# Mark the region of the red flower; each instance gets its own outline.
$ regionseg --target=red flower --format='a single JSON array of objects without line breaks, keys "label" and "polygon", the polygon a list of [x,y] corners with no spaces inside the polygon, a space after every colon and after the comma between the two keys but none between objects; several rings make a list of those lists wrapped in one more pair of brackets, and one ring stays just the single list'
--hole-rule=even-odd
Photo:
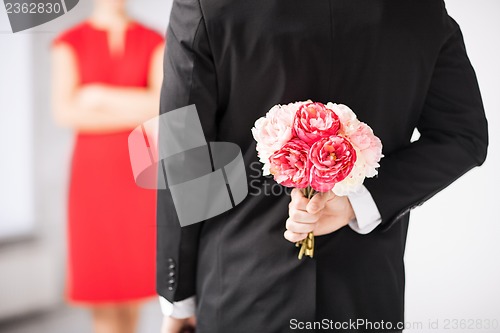
[{"label": "red flower", "polygon": [[326,192],[332,189],[336,183],[345,179],[351,171],[356,161],[356,152],[354,148],[346,138],[339,136],[329,136],[331,137],[321,139],[311,146],[309,155],[310,173],[310,186],[315,190],[319,192]]},{"label": "red flower", "polygon": [[329,109],[323,103],[309,103],[300,107],[295,116],[294,123],[294,134],[308,144],[311,145],[320,139],[325,137],[329,137],[338,133],[340,126],[340,122],[338,117],[333,110]]},{"label": "red flower", "polygon": [[309,185],[308,156],[310,148],[306,143],[299,139],[292,139],[284,145],[269,158],[270,162],[270,171],[277,183],[281,184],[288,187],[304,188]]}]

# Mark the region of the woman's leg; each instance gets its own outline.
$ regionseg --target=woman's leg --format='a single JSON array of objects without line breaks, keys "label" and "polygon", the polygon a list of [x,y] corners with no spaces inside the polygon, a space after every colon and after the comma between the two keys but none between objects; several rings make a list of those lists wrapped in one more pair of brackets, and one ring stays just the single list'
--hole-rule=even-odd
[{"label": "woman's leg", "polygon": [[121,304],[97,306],[92,309],[94,332],[97,333],[135,333],[137,326],[140,307],[138,303],[129,303],[125,304]]},{"label": "woman's leg", "polygon": [[140,305],[137,303],[132,303],[125,305],[121,305],[119,313],[121,320],[122,328],[121,333],[135,333],[137,329],[138,320],[139,320]]}]

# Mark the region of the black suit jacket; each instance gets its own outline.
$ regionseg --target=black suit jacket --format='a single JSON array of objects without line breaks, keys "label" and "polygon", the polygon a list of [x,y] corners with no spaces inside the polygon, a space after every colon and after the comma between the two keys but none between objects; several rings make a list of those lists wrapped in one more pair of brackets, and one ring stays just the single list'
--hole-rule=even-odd
[{"label": "black suit jacket", "polygon": [[[442,0],[386,1],[380,0],[175,0],[168,29],[164,84],[161,99],[161,114],[191,104],[196,104],[207,141],[230,141],[241,146],[248,173],[250,195],[235,209],[201,223],[181,228],[168,190],[158,190],[158,226],[157,281],[158,293],[171,301],[177,301],[193,295],[197,296],[198,332],[289,332],[294,322],[328,319],[341,323],[359,319],[397,323],[404,320],[404,251],[410,210],[428,199],[485,159],[487,146],[487,124],[475,74],[467,56],[460,28],[447,14]],[[256,119],[263,116],[273,105],[309,99],[322,102],[332,101],[349,105],[363,122],[368,123],[384,144],[384,155],[378,177],[365,182],[382,216],[382,224],[369,234],[361,235],[346,227],[329,235],[317,237],[315,259],[297,260],[297,248],[283,238],[289,200],[288,195],[269,195],[270,191],[279,192],[273,180],[259,176],[255,143],[250,131]],[[418,141],[409,143],[415,127],[422,134]]]}]

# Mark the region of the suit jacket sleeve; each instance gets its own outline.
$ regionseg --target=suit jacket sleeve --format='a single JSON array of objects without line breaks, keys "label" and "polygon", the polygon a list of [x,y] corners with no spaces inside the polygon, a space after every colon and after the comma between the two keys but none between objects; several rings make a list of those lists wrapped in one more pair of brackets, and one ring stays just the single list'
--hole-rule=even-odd
[{"label": "suit jacket sleeve", "polygon": [[[160,109],[161,114],[195,103],[207,141],[214,141],[216,135],[217,97],[217,84],[216,75],[204,21],[198,0],[174,0],[167,35],[166,53],[164,60],[164,79],[161,96]],[[199,235],[203,222],[181,228],[177,216],[171,195],[169,190],[158,190],[157,197],[157,293],[171,302],[182,300],[195,294],[195,285],[196,267]],[[162,144],[160,132],[159,144]]]},{"label": "suit jacket sleeve", "polygon": [[375,201],[381,214],[383,231],[387,229],[416,206],[421,204],[472,168],[481,164],[485,161],[488,142],[487,125],[480,93],[475,73],[467,56],[462,34],[459,25],[446,14],[445,20],[448,32],[445,37],[437,59],[423,109],[419,118],[417,127],[421,135],[419,140],[402,149],[394,152],[382,159],[378,178],[368,179],[365,184]]}]

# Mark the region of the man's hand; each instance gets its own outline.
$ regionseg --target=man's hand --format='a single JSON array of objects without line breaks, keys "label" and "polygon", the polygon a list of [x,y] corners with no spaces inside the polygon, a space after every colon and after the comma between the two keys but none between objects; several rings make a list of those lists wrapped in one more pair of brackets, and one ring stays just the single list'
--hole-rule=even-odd
[{"label": "man's hand", "polygon": [[191,333],[195,331],[196,321],[194,316],[189,318],[181,319],[165,316],[162,324],[161,333]]},{"label": "man's hand", "polygon": [[307,234],[312,231],[315,236],[329,234],[345,226],[355,218],[355,214],[347,197],[336,196],[332,191],[321,193],[317,193],[311,200],[307,199],[299,189],[293,189],[289,206],[289,217],[286,222],[286,230],[284,236],[289,241],[294,243],[306,238]]}]

